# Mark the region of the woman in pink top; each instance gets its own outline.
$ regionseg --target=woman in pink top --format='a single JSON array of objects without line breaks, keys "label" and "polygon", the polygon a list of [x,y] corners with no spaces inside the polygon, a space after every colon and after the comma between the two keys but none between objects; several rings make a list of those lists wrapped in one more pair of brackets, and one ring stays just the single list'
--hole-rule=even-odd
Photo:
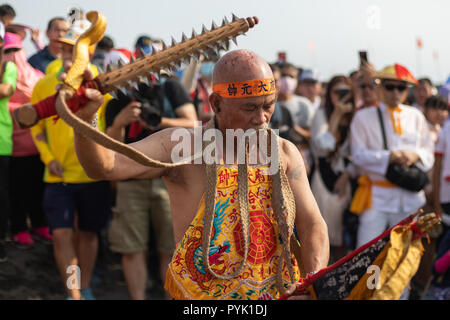
[{"label": "woman in pink top", "polygon": [[[42,206],[42,199],[44,186],[42,178],[43,178],[44,167],[40,159],[39,153],[32,139],[30,129],[20,129],[14,122],[13,135],[13,152],[11,158],[10,189],[11,201],[11,232],[15,243],[22,247],[33,247],[34,241],[29,232],[26,221],[28,215],[30,219],[32,227],[32,232],[37,236],[46,240],[50,240],[51,238],[45,219],[45,215]],[[35,84],[44,75],[40,71],[35,69],[27,62],[20,35],[6,32],[4,40],[4,60],[14,62],[17,66],[17,83],[15,92],[9,101],[8,106],[11,113],[17,108],[22,105],[30,102],[30,98]]]}]

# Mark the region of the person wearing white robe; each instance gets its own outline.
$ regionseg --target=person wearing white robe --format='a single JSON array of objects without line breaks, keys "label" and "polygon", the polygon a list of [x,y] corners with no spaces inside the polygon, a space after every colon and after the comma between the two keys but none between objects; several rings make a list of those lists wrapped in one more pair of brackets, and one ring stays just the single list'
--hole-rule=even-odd
[{"label": "person wearing white robe", "polygon": [[[382,97],[382,101],[379,107],[374,106],[363,109],[356,113],[351,124],[351,152],[353,161],[362,175],[367,175],[371,182],[386,182],[385,176],[389,163],[396,162],[409,165],[414,163],[424,171],[430,170],[434,162],[434,144],[425,118],[421,112],[413,107],[402,104],[407,95],[407,91],[404,87],[408,82],[404,80],[397,80],[393,78],[381,78],[380,92]],[[371,207],[361,213],[358,234],[357,246],[361,246],[371,240],[409,215],[415,212],[424,205],[426,201],[424,191],[414,192],[395,186],[390,187],[380,186],[373,183],[371,187],[372,195]],[[388,150],[384,149],[381,127],[377,112],[377,107],[381,110],[386,134]],[[396,111],[388,111],[396,107]],[[396,132],[400,128],[401,132]]]}]

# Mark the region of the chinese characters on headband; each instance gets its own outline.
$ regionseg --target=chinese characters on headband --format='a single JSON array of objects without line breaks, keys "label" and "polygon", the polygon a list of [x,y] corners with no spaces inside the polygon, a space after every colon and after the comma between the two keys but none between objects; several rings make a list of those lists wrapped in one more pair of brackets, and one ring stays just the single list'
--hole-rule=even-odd
[{"label": "chinese characters on headband", "polygon": [[227,98],[237,98],[254,97],[266,95],[269,95],[276,92],[275,82],[273,78],[267,79],[261,79],[245,81],[216,84],[213,87],[213,91],[222,97]]}]

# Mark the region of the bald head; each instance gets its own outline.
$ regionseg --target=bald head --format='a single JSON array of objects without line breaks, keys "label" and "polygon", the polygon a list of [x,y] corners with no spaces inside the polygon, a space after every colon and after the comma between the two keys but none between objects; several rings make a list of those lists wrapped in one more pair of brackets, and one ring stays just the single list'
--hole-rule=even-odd
[{"label": "bald head", "polygon": [[238,50],[232,51],[223,56],[215,65],[213,76],[213,84],[243,81],[261,79],[272,78],[273,74],[270,67],[265,60],[255,53],[249,50],[240,49],[242,50]]},{"label": "bald head", "polygon": [[[219,130],[232,129],[258,129],[267,127],[274,109],[276,94],[274,91],[267,94],[257,95],[242,96],[241,87],[239,93],[240,97],[227,97],[228,90],[223,97],[217,92],[214,91],[209,97],[210,104],[215,114],[218,124]],[[235,83],[273,78],[272,70],[265,60],[255,53],[248,50],[237,50],[229,52],[225,55],[216,63],[213,74],[213,85]]]}]

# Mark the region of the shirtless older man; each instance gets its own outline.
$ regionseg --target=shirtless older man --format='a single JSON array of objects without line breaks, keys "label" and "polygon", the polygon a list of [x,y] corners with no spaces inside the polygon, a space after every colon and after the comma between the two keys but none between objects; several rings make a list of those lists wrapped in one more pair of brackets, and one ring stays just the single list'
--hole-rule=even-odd
[{"label": "shirtless older man", "polygon": [[[174,299],[247,299],[278,298],[282,290],[300,279],[299,268],[293,254],[281,264],[282,288],[277,283],[277,272],[282,251],[281,229],[272,209],[271,200],[274,191],[271,177],[264,173],[262,164],[248,168],[248,203],[249,221],[241,224],[236,166],[217,163],[217,177],[208,261],[204,263],[202,239],[206,217],[205,195],[207,191],[206,164],[188,164],[173,168],[156,168],[143,166],[124,156],[102,147],[81,135],[75,133],[75,145],[80,162],[89,176],[95,179],[122,180],[133,178],[147,178],[163,177],[170,195],[174,234],[177,247],[167,273],[165,287]],[[225,86],[234,87],[244,81],[249,84],[273,78],[272,70],[261,57],[248,50],[237,50],[228,53],[219,60],[214,69],[213,85],[217,85],[209,98],[215,114],[215,127],[226,137],[226,129],[261,129],[266,128],[273,113],[276,96],[275,92],[259,95],[235,91],[238,96],[228,97],[222,90]],[[329,255],[329,244],[326,227],[310,189],[301,155],[293,144],[278,137],[281,164],[295,200],[294,218],[301,245],[300,258],[304,276],[327,266]],[[172,162],[172,150],[179,141],[172,141],[171,137],[176,128],[169,128],[132,144],[133,147],[154,159],[164,162]],[[91,100],[77,115],[86,121],[91,123],[102,101],[102,95],[96,90],[87,90],[87,95]],[[250,244],[246,249],[242,234],[245,227],[249,229]],[[248,257],[241,270],[240,265],[245,256]],[[227,141],[223,139],[225,150]]]}]

